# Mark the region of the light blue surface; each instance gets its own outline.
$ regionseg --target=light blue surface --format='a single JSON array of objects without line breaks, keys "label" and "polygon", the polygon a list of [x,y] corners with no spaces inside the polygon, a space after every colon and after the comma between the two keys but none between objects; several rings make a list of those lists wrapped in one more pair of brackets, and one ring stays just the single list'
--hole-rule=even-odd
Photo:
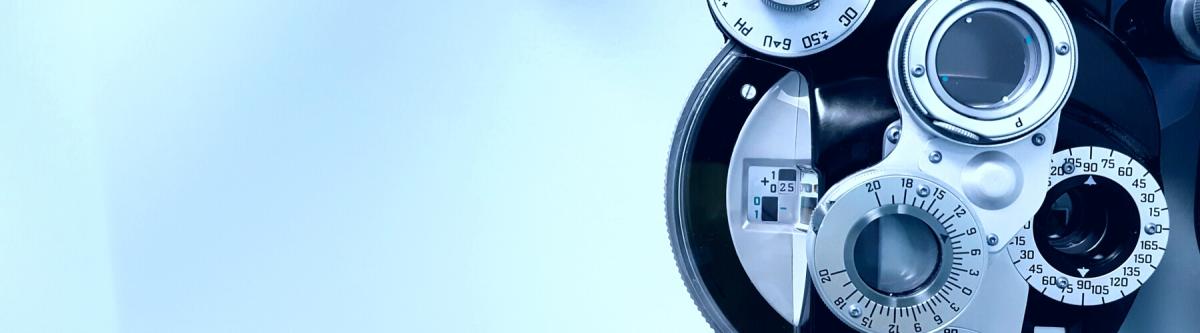
[{"label": "light blue surface", "polygon": [[29,1],[0,4],[0,251],[0,332],[255,332],[596,331],[695,332],[707,329],[679,279],[667,241],[662,208],[662,179],[672,131],[685,98],[722,41],[699,1],[520,1],[516,2],[298,1],[151,1],[118,3]]}]

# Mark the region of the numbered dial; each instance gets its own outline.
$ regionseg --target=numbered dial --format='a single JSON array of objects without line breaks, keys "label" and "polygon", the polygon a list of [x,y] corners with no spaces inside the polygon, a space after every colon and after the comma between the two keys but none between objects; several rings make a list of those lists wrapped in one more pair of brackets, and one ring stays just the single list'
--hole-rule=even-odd
[{"label": "numbered dial", "polygon": [[824,303],[842,320],[852,327],[869,332],[922,332],[939,330],[951,323],[970,303],[979,289],[988,256],[978,221],[957,196],[938,183],[916,177],[893,175],[867,178],[851,187],[832,191],[814,215],[814,232],[809,234],[810,273]]},{"label": "numbered dial", "polygon": [[1168,206],[1159,183],[1144,166],[1125,154],[1101,147],[1077,147],[1053,154],[1049,182],[1050,190],[1044,203],[1033,220],[1027,223],[1009,243],[1009,254],[1017,269],[1034,289],[1051,298],[1067,304],[1086,306],[1103,304],[1120,299],[1136,291],[1155,271],[1166,249],[1169,230]]},{"label": "numbered dial", "polygon": [[859,26],[873,4],[873,0],[794,1],[774,0],[708,0],[709,6],[721,28],[741,44],[761,53],[779,57],[799,57],[812,54],[828,48],[841,41]]}]

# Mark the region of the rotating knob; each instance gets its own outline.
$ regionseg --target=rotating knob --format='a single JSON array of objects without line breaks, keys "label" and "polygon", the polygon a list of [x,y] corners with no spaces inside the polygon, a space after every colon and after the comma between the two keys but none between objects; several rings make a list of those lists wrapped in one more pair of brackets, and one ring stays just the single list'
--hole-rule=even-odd
[{"label": "rotating knob", "polygon": [[835,45],[845,39],[863,22],[875,0],[843,0],[821,6],[822,2],[818,0],[760,0],[756,1],[708,0],[709,7],[716,21],[726,35],[747,48],[769,56],[785,58],[796,58],[818,53]]},{"label": "rotating knob", "polygon": [[765,0],[769,3],[774,4],[777,8],[781,7],[785,9],[797,8],[803,6],[811,6],[815,7],[819,5],[820,0]]},{"label": "rotating knob", "polygon": [[1200,1],[1194,0],[1173,0],[1168,8],[1168,20],[1172,31],[1174,35],[1185,55],[1195,60],[1200,61]]},{"label": "rotating knob", "polygon": [[1139,55],[1148,56],[1162,56],[1177,52],[1195,61],[1200,61],[1200,5],[1198,0],[1144,0],[1128,2],[1117,14],[1115,30],[1119,37]]},{"label": "rotating knob", "polygon": [[782,5],[793,6],[808,5],[814,3],[819,2],[819,0],[769,0],[775,3]]}]

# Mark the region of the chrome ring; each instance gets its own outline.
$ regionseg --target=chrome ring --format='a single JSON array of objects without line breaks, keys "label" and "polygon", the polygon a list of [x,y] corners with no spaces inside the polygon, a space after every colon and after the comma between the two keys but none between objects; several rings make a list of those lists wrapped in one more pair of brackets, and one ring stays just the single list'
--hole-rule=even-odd
[{"label": "chrome ring", "polygon": [[[1017,6],[1005,3],[977,2],[964,5],[945,18],[933,36],[926,61],[929,73],[928,78],[939,100],[955,111],[976,119],[988,120],[1001,119],[1021,111],[1037,97],[1036,90],[1031,88],[1044,86],[1050,66],[1051,48],[1044,31],[1040,27],[1039,21]],[[941,43],[947,31],[961,18],[982,11],[998,11],[1016,18],[1031,31],[1029,42],[1034,45],[1033,51],[1028,54],[1034,62],[1033,66],[1026,66],[1021,81],[1009,95],[1017,98],[986,107],[974,107],[963,104],[948,93],[942,83],[938,82],[940,76],[937,67],[937,58]]]},{"label": "chrome ring", "polygon": [[[825,195],[814,214],[806,246],[811,283],[824,304],[844,323],[863,332],[888,332],[889,326],[872,324],[886,321],[908,333],[909,329],[935,332],[951,324],[972,302],[983,281],[983,275],[989,260],[982,229],[974,212],[967,209],[959,195],[952,192],[941,182],[901,172],[872,170],[852,175],[834,185]],[[876,290],[862,276],[863,263],[857,262],[855,245],[863,230],[881,216],[902,215],[916,218],[927,226],[939,252],[933,269],[921,283],[910,289],[887,295],[891,290]],[[892,317],[898,312],[918,309],[926,310],[901,317]],[[852,309],[871,309],[856,316]]]},{"label": "chrome ring", "polygon": [[[1073,88],[1078,63],[1075,36],[1065,12],[1054,2],[1030,0],[1003,1],[993,0],[963,2],[959,0],[932,0],[912,8],[907,14],[894,37],[889,61],[893,95],[901,108],[912,112],[942,135],[972,143],[991,143],[1008,141],[1030,133],[1050,118],[1063,107]],[[952,98],[939,81],[936,58],[942,39],[953,24],[962,17],[981,11],[994,11],[1010,15],[1018,22],[1025,24],[1031,33],[1029,42],[1035,45],[1037,63],[1026,67],[1026,72],[1014,91],[1017,95],[1013,100],[988,107],[972,107]],[[1060,45],[1066,45],[1069,52],[1055,52]]]},{"label": "chrome ring", "polygon": [[[853,255],[845,256],[845,266],[848,274],[853,277],[849,280],[868,298],[878,303],[893,307],[907,307],[920,304],[932,298],[948,280],[951,270],[946,266],[954,260],[953,249],[944,242],[937,245],[939,252],[938,262],[934,264],[935,269],[930,277],[914,290],[903,295],[885,295],[868,285],[859,273],[858,265]],[[871,223],[883,217],[891,215],[903,215],[915,218],[923,222],[938,239],[946,239],[950,237],[945,227],[931,214],[914,206],[903,204],[892,204],[880,207],[867,212],[851,226],[844,253],[854,253],[861,232]]]}]

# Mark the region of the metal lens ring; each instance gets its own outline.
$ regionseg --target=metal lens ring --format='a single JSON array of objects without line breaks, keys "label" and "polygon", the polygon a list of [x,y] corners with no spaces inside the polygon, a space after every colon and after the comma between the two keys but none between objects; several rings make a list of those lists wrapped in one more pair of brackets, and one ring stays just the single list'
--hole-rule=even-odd
[{"label": "metal lens ring", "polygon": [[1049,185],[1051,190],[1046,202],[1033,221],[1028,222],[1009,243],[1008,252],[1018,271],[1033,288],[1048,297],[1063,303],[1082,306],[1100,305],[1116,301],[1137,291],[1153,274],[1166,250],[1170,227],[1165,196],[1158,182],[1145,167],[1127,155],[1107,148],[1086,146],[1060,151],[1053,156]]},{"label": "metal lens ring", "polygon": [[1024,135],[1040,126],[1064,105],[1073,87],[1077,64],[1074,33],[1064,11],[1053,1],[1022,0],[1016,1],[990,1],[932,0],[913,7],[905,17],[893,41],[890,59],[893,93],[902,108],[913,111],[943,134],[975,143],[1003,142]]},{"label": "metal lens ring", "polygon": [[869,332],[918,332],[935,331],[946,327],[969,305],[982,282],[982,273],[987,265],[988,254],[978,221],[959,197],[940,184],[920,177],[867,173],[850,179],[833,189],[815,214],[813,232],[809,233],[808,252],[812,282],[824,302],[837,317],[852,327]]},{"label": "metal lens ring", "polygon": [[976,2],[961,7],[945,18],[933,37],[927,56],[929,79],[936,82],[932,86],[939,100],[957,112],[976,119],[991,120],[1000,119],[1018,112],[1038,95],[1032,88],[1044,85],[1049,68],[1047,59],[1049,46],[1046,37],[1037,20],[1018,7],[1005,3]]}]

